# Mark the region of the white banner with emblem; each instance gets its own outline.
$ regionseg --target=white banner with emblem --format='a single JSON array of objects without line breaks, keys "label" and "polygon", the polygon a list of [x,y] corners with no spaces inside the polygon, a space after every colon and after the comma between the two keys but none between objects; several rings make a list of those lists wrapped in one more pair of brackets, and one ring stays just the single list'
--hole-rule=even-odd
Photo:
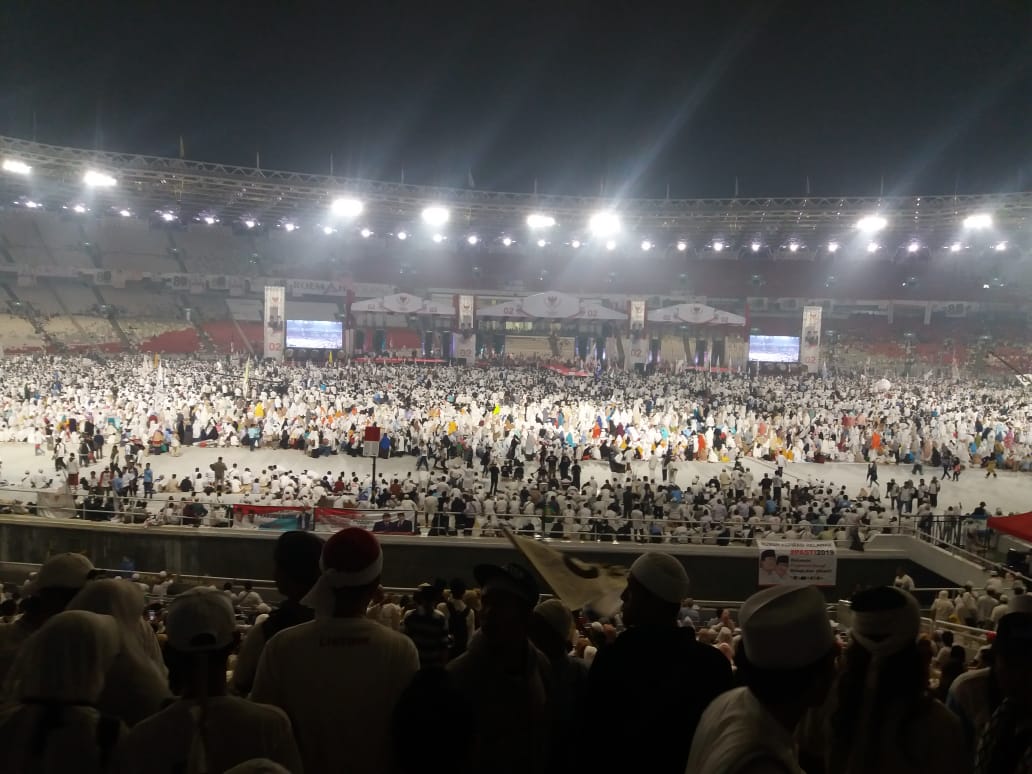
[{"label": "white banner with emblem", "polygon": [[640,331],[644,330],[645,324],[646,302],[642,299],[632,299],[629,303],[629,319],[631,331]]},{"label": "white banner with emblem", "polygon": [[818,306],[806,306],[803,310],[803,316],[800,346],[800,360],[810,374],[818,371],[820,364],[820,346],[822,315],[822,308]]},{"label": "white banner with emblem", "polygon": [[472,330],[474,325],[474,295],[460,294],[457,299],[458,315],[458,325],[461,330]]},{"label": "white banner with emblem", "polygon": [[272,359],[283,359],[284,355],[285,321],[285,286],[265,286],[264,291],[265,296],[264,315],[264,357]]}]

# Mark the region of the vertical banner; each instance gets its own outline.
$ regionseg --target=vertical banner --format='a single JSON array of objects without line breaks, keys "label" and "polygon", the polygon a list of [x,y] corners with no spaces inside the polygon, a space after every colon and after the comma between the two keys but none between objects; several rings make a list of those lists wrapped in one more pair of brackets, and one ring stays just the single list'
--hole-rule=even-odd
[{"label": "vertical banner", "polygon": [[800,347],[800,359],[802,364],[806,366],[808,373],[815,373],[819,370],[821,325],[822,319],[822,308],[818,306],[806,306],[803,310],[803,317]]},{"label": "vertical banner", "polygon": [[465,335],[461,333],[452,333],[452,358],[464,360],[466,365],[473,365],[476,358],[476,339],[475,335]]},{"label": "vertical banner", "polygon": [[458,326],[460,330],[467,331],[472,331],[474,327],[474,295],[458,295],[457,310],[458,308]]},{"label": "vertical banner", "polygon": [[264,357],[272,359],[283,359],[284,353],[285,317],[285,288],[281,286],[265,286],[264,322]]},{"label": "vertical banner", "polygon": [[645,327],[645,300],[641,299],[632,299],[629,303],[629,318],[630,330],[633,332],[643,331]]}]

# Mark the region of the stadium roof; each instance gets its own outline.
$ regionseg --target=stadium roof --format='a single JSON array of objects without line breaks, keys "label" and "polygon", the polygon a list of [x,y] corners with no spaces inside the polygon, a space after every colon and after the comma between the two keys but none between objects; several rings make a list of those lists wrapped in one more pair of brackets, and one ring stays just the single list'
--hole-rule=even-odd
[{"label": "stadium roof", "polygon": [[[174,209],[183,221],[208,213],[224,222],[253,218],[267,225],[294,219],[313,221],[325,216],[333,200],[346,195],[364,202],[363,222],[384,228],[419,219],[420,212],[431,203],[450,208],[452,226],[504,230],[522,226],[531,213],[548,213],[566,232],[585,231],[591,214],[605,209],[619,214],[626,230],[649,234],[726,236],[771,235],[824,238],[854,230],[859,219],[874,214],[887,218],[887,230],[901,238],[950,239],[962,229],[964,220],[975,213],[990,213],[995,229],[1006,238],[1025,243],[1032,237],[1032,193],[905,197],[839,197],[699,199],[612,199],[445,188],[251,168],[186,160],[54,146],[11,137],[0,137],[0,159],[29,165],[31,174],[0,173],[0,195],[5,203],[32,197],[38,201],[69,202],[87,199],[94,210],[129,208],[137,215]],[[111,187],[86,189],[82,179],[90,169],[112,176],[117,182]]]}]

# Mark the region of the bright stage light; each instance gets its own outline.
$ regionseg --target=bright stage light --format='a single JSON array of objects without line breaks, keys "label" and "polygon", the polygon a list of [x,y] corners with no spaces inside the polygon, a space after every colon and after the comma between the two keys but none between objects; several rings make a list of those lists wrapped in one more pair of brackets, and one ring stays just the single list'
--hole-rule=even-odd
[{"label": "bright stage light", "polygon": [[532,229],[550,228],[556,224],[555,218],[549,215],[535,213],[527,216],[526,223]]},{"label": "bright stage light", "polygon": [[827,247],[829,253],[836,253],[840,248],[840,244],[834,241],[830,241]]},{"label": "bright stage light", "polygon": [[331,211],[333,215],[341,217],[356,217],[364,212],[364,204],[360,200],[352,198],[338,198],[333,201],[331,205]]},{"label": "bright stage light", "polygon": [[283,224],[283,228],[286,232],[291,233],[298,228],[296,224],[292,222],[287,222]]},{"label": "bright stage light", "polygon": [[122,209],[117,213],[122,217],[123,217],[127,218],[132,216],[132,214],[130,210],[126,209]]},{"label": "bright stage light", "polygon": [[799,243],[795,242],[792,242],[788,245],[790,252],[794,253],[798,251],[800,247]]},{"label": "bright stage light", "polygon": [[876,252],[879,248],[878,244],[874,242],[869,242],[866,249],[868,253],[872,253]]},{"label": "bright stage light", "polygon": [[437,244],[439,244],[443,242],[445,238],[441,233],[435,233],[432,237],[432,241]]},{"label": "bright stage light", "polygon": [[430,206],[423,210],[421,216],[425,224],[432,226],[439,226],[443,225],[449,221],[450,215],[449,210],[443,207],[437,206]]},{"label": "bright stage light", "polygon": [[504,247],[510,247],[513,243],[513,241],[511,237],[506,236],[501,240]]},{"label": "bright stage light", "polygon": [[980,230],[990,228],[993,223],[991,215],[987,213],[976,213],[965,218],[963,222],[963,228],[973,230]]},{"label": "bright stage light", "polygon": [[84,204],[79,203],[72,206],[71,210],[77,214],[84,214],[88,211]]},{"label": "bright stage light", "polygon": [[1008,246],[1006,241],[997,243],[994,247],[994,250],[998,252],[1002,252],[1006,251]]},{"label": "bright stage light", "polygon": [[750,246],[752,251],[752,252],[756,253],[757,251],[758,253],[761,248],[761,244],[758,242],[752,242]]},{"label": "bright stage light", "polygon": [[958,242],[954,242],[949,247],[950,251],[954,253],[960,252],[963,248],[962,243]]},{"label": "bright stage light", "polygon": [[884,229],[887,225],[887,219],[878,215],[870,215],[862,218],[857,222],[856,227],[861,231],[867,233],[875,233]]},{"label": "bright stage light", "polygon": [[89,170],[84,174],[83,181],[87,186],[102,188],[114,187],[117,183],[115,178],[107,174],[93,170]]},{"label": "bright stage light", "polygon": [[649,252],[652,248],[652,242],[648,240],[641,241],[641,247],[642,251]]},{"label": "bright stage light", "polygon": [[42,207],[40,204],[32,200],[27,200],[24,202],[24,206],[29,209],[34,209]]},{"label": "bright stage light", "polygon": [[361,238],[368,238],[372,236],[373,232],[368,228],[363,228],[360,232]]},{"label": "bright stage light", "polygon": [[407,232],[403,231],[399,231],[401,232],[398,232],[397,237],[399,240],[403,241],[407,240],[408,236]]},{"label": "bright stage light", "polygon": [[921,248],[921,244],[915,241],[907,244],[907,252],[913,254],[918,252]]},{"label": "bright stage light", "polygon": [[243,221],[243,225],[248,229],[254,229],[257,225],[257,221],[249,218]]},{"label": "bright stage light", "polygon": [[479,239],[477,235],[469,235],[466,240],[469,245],[474,246],[479,243]]},{"label": "bright stage light", "polygon": [[161,215],[162,220],[166,222],[173,222],[176,218],[175,214],[171,212],[162,212]]},{"label": "bright stage light", "polygon": [[214,216],[208,215],[203,217],[203,221],[205,224],[210,226],[215,224],[219,221]]},{"label": "bright stage light", "polygon": [[546,240],[542,238],[537,240],[537,245],[539,248],[543,248],[547,245],[547,241]]},{"label": "bright stage light", "polygon": [[610,251],[614,251],[617,245],[615,240],[610,239],[606,243],[606,249]]},{"label": "bright stage light", "polygon": [[593,215],[589,221],[589,228],[594,235],[600,237],[606,237],[614,235],[620,231],[621,225],[619,217],[615,214],[610,212],[600,212]]},{"label": "bright stage light", "polygon": [[725,246],[723,242],[719,240],[717,240],[712,243],[712,247],[715,252],[722,252]]},{"label": "bright stage light", "polygon": [[576,249],[580,248],[582,243],[581,244],[580,240],[574,239],[571,243],[571,247],[575,249]]},{"label": "bright stage light", "polygon": [[676,243],[676,249],[680,252],[686,251],[688,245],[685,241],[681,240]]},{"label": "bright stage light", "polygon": [[31,173],[33,167],[23,162],[12,159],[5,159],[2,163],[2,167],[3,171],[14,174],[27,175]]},{"label": "bright stage light", "polygon": [[327,236],[332,235],[335,231],[334,227],[328,226],[322,226],[322,232]]}]

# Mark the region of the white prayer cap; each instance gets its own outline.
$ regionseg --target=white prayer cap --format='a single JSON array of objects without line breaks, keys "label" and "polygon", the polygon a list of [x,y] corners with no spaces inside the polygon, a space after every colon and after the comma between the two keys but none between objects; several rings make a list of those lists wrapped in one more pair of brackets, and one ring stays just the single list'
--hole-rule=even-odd
[{"label": "white prayer cap", "polygon": [[689,579],[685,569],[681,562],[671,555],[660,552],[648,552],[637,558],[630,568],[630,574],[646,589],[661,600],[671,603],[679,603],[689,592]]},{"label": "white prayer cap", "polygon": [[744,602],[739,615],[745,654],[750,663],[761,669],[785,671],[801,668],[815,663],[828,653],[834,645],[834,638],[823,595],[813,586],[776,586],[756,593]]}]

